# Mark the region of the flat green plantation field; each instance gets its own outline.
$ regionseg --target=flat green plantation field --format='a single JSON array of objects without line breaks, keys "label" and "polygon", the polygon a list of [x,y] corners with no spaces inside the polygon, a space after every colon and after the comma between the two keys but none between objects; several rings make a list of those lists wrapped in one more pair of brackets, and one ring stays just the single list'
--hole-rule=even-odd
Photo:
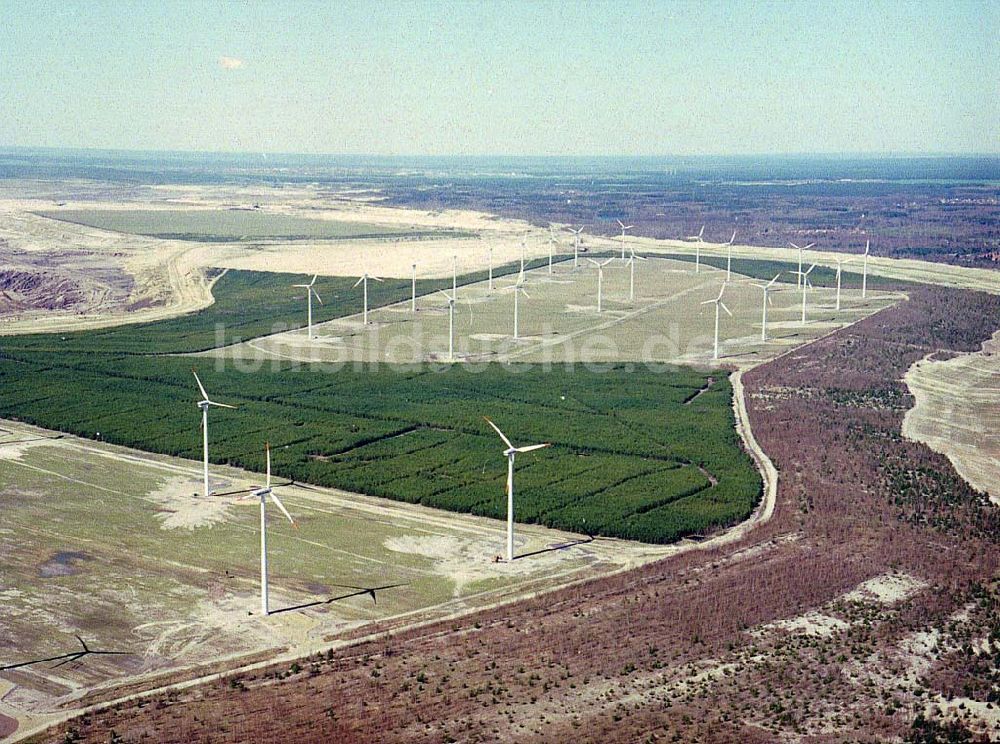
[{"label": "flat green plantation field", "polygon": [[[248,374],[230,363],[215,371],[207,364],[199,373],[213,398],[239,408],[210,410],[210,452],[212,461],[261,471],[264,441],[272,442],[275,471],[280,477],[439,508],[497,518],[505,516],[503,443],[482,419],[489,415],[516,444],[551,442],[553,447],[517,458],[517,520],[579,532],[663,543],[745,520],[760,498],[761,482],[734,429],[730,387],[725,374],[681,368],[612,366],[599,370],[570,365],[403,366],[382,365],[327,371],[322,365],[274,364]],[[42,426],[140,449],[195,459],[200,458],[200,415],[190,359],[171,357],[11,353],[0,359],[0,416]]]},{"label": "flat green plantation field", "polygon": [[41,216],[110,231],[160,238],[206,242],[318,240],[449,237],[474,236],[467,232],[359,222],[313,219],[259,210],[243,209],[176,210],[67,210],[36,211]]}]

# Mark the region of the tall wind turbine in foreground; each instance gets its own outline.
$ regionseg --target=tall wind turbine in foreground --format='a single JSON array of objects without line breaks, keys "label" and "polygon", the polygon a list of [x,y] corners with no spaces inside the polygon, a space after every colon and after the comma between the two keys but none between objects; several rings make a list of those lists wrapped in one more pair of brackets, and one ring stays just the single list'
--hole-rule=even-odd
[{"label": "tall wind turbine in foreground", "polygon": [[624,261],[626,258],[626,249],[625,245],[626,231],[631,229],[635,226],[631,225],[626,225],[620,220],[616,220],[621,228],[621,259]]},{"label": "tall wind turbine in foreground", "polygon": [[701,247],[704,243],[703,236],[705,225],[704,224],[696,235],[687,237],[687,240],[695,242],[696,248],[696,273],[700,273],[700,253]]},{"label": "tall wind turbine in foreground", "polygon": [[814,246],[814,243],[810,243],[804,246],[799,246],[793,242],[789,241],[789,244],[798,251],[798,269],[796,273],[797,275],[797,288],[801,288],[802,277],[802,268],[803,264],[802,255],[803,251],[808,249]]},{"label": "tall wind turbine in foreground", "polygon": [[846,258],[840,258],[836,259],[837,268],[836,271],[836,304],[835,309],[839,312],[841,308],[841,282],[843,265],[852,261],[853,257],[848,257]]},{"label": "tall wind turbine in foreground", "polygon": [[242,497],[244,499],[255,497],[259,499],[260,511],[260,560],[261,582],[261,611],[264,616],[269,615],[268,582],[267,540],[267,500],[269,496],[296,529],[296,523],[273,490],[271,486],[271,460],[269,444],[265,444],[266,460],[266,482],[264,487],[253,490],[249,495]]},{"label": "tall wind turbine in foreground", "polygon": [[812,286],[808,278],[809,273],[817,266],[814,263],[809,269],[804,272],[796,272],[799,276],[800,282],[800,286],[802,293],[802,304],[801,325],[806,325],[806,314],[807,292]]},{"label": "tall wind turbine in foreground", "polygon": [[719,359],[719,334],[720,308],[726,312],[730,317],[732,314],[722,301],[722,297],[727,286],[724,282],[716,299],[708,300],[701,303],[702,305],[707,304],[715,304],[714,346],[713,359]]},{"label": "tall wind turbine in foreground", "polygon": [[767,342],[767,310],[772,301],[770,295],[773,290],[773,286],[781,275],[780,271],[767,285],[754,283],[753,286],[757,287],[763,290],[762,330],[761,338],[762,342]]},{"label": "tall wind turbine in foreground", "polygon": [[209,478],[208,429],[208,409],[212,406],[235,409],[236,406],[215,402],[210,399],[195,370],[192,369],[197,384],[203,399],[196,403],[202,412],[203,454],[203,468],[204,494],[206,497],[210,495]]},{"label": "tall wind turbine in foreground", "polygon": [[514,488],[514,465],[515,455],[551,446],[550,442],[546,443],[519,447],[515,447],[502,431],[488,418],[484,417],[487,422],[499,435],[507,447],[503,454],[508,457],[507,498],[507,561],[511,562],[514,558],[513,554],[514,536],[513,504]]},{"label": "tall wind turbine in foreground", "polygon": [[368,324],[368,281],[369,279],[380,282],[385,281],[377,276],[371,275],[365,272],[353,286],[355,289],[359,284],[363,284],[363,323],[366,327]]},{"label": "tall wind turbine in foreground", "polygon": [[598,281],[597,304],[597,312],[602,313],[602,298],[603,276],[604,268],[614,260],[613,257],[603,262],[599,262],[593,259],[588,259],[589,262],[598,267]]},{"label": "tall wind turbine in foreground", "polygon": [[727,247],[727,270],[726,282],[730,281],[731,277],[731,269],[732,251],[733,243],[735,239],[736,231],[734,231],[729,241],[725,244]]},{"label": "tall wind turbine in foreground", "polygon": [[307,338],[313,339],[312,324],[312,298],[315,297],[320,304],[324,304],[314,287],[318,275],[314,275],[310,283],[306,284],[297,284],[291,286],[298,288],[307,288]]},{"label": "tall wind turbine in foreground", "polygon": [[574,269],[578,268],[579,254],[581,239],[581,234],[586,226],[582,226],[575,230],[571,228],[568,229],[574,236]]},{"label": "tall wind turbine in foreground", "polygon": [[870,241],[866,239],[866,245],[864,254],[862,292],[862,299],[866,298],[867,284],[867,270],[870,245]]},{"label": "tall wind turbine in foreground", "polygon": [[630,247],[630,256],[629,260],[630,272],[630,283],[629,302],[634,301],[635,268],[636,261],[640,260],[644,261],[648,260],[646,257],[636,254],[635,249]]}]

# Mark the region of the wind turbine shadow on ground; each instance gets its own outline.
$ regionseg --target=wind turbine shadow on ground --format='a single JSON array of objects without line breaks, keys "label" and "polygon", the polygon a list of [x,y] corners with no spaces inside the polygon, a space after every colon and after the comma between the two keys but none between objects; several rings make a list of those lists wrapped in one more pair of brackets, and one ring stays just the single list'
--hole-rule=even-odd
[{"label": "wind turbine shadow on ground", "polygon": [[377,605],[376,592],[408,585],[408,582],[404,582],[373,587],[363,587],[348,585],[333,585],[344,588],[355,589],[356,591],[333,597],[278,609],[270,610],[269,615],[302,610],[324,605],[328,605],[334,602],[343,600],[359,596],[368,595],[372,597],[373,603]]},{"label": "wind turbine shadow on ground", "polygon": [[14,670],[20,668],[53,661],[60,663],[54,664],[52,668],[56,668],[80,659],[88,655],[133,655],[132,652],[113,651],[90,649],[84,640],[78,635],[75,636],[82,646],[82,650],[40,659],[0,666],[0,671]]},{"label": "wind turbine shadow on ground", "polygon": [[594,542],[597,538],[592,535],[588,535],[587,537],[572,541],[559,544],[529,552],[516,555],[513,556],[513,560],[517,560],[557,551],[561,551],[567,549],[577,546]]}]

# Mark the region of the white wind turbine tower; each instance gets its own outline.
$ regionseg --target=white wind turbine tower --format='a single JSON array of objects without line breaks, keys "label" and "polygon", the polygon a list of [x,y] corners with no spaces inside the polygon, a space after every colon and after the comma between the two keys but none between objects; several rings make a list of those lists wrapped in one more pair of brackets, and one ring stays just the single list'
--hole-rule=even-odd
[{"label": "white wind turbine tower", "polygon": [[867,269],[870,246],[870,241],[866,239],[866,246],[864,254],[862,293],[862,299],[866,299],[867,281]]},{"label": "white wind turbine tower", "polygon": [[314,288],[315,283],[318,275],[314,275],[311,281],[307,284],[296,284],[291,286],[298,288],[307,288],[307,338],[313,339],[312,324],[312,299],[314,295],[319,304],[323,304],[322,300]]},{"label": "white wind turbine tower", "polygon": [[633,302],[634,298],[635,270],[636,260],[641,260],[645,261],[649,259],[636,253],[634,249],[630,247],[630,256],[629,260],[630,270],[630,285],[629,302]]},{"label": "white wind turbine tower", "polygon": [[581,244],[581,234],[586,226],[582,226],[575,230],[569,227],[569,231],[574,234],[574,269],[578,268],[580,244]]},{"label": "white wind turbine tower", "polygon": [[507,447],[503,454],[508,457],[507,496],[507,562],[513,561],[514,530],[513,509],[514,483],[513,479],[515,455],[551,446],[550,442],[546,443],[519,447],[515,447],[501,430],[488,418],[484,417],[487,422],[499,435]]},{"label": "white wind turbine tower", "polygon": [[696,248],[696,273],[700,273],[700,253],[701,247],[704,243],[703,236],[705,225],[704,224],[696,235],[690,236],[686,239],[695,242]]},{"label": "white wind turbine tower", "polygon": [[804,246],[799,246],[793,242],[789,241],[789,244],[798,251],[798,269],[796,273],[797,275],[797,288],[801,288],[802,276],[802,264],[803,266],[802,255],[803,251],[808,249],[814,246],[814,243],[810,243]]},{"label": "white wind turbine tower", "polygon": [[805,325],[806,321],[806,312],[807,292],[812,286],[808,279],[808,274],[817,266],[814,264],[805,272],[798,271],[800,282],[800,286],[802,293],[802,304],[801,325]]},{"label": "white wind turbine tower", "polygon": [[447,298],[449,309],[449,346],[448,361],[454,361],[454,315],[456,300],[455,296],[450,295],[442,290],[439,291]]},{"label": "white wind turbine tower", "polygon": [[513,309],[513,337],[515,340],[519,339],[519,296],[523,294],[526,297],[530,298],[523,286],[523,281],[519,280],[516,284],[510,286],[509,288],[513,293],[514,300]]},{"label": "white wind turbine tower", "polygon": [[631,229],[635,226],[631,225],[626,225],[620,220],[616,220],[621,228],[621,260],[625,261],[626,257],[626,249],[625,245],[626,231]]},{"label": "white wind turbine tower", "polygon": [[377,276],[371,275],[365,272],[353,286],[355,289],[358,285],[363,284],[363,323],[366,327],[368,324],[368,281],[369,279],[380,282],[385,281]]},{"label": "white wind turbine tower", "polygon": [[597,305],[597,312],[602,313],[602,297],[603,275],[604,268],[612,262],[615,259],[613,257],[603,262],[599,262],[593,259],[588,259],[589,262],[598,267],[598,282]]},{"label": "white wind turbine tower", "polygon": [[757,287],[763,290],[762,330],[761,338],[762,342],[767,342],[767,332],[766,328],[767,318],[767,309],[771,302],[770,294],[773,290],[773,286],[781,275],[780,271],[767,285],[754,283],[753,286]]},{"label": "white wind turbine tower", "polygon": [[411,285],[411,312],[415,313],[417,311],[416,304],[416,273],[417,263],[412,264]]},{"label": "white wind turbine tower", "polygon": [[841,308],[841,281],[843,265],[852,261],[854,257],[848,257],[846,258],[839,258],[835,259],[837,264],[836,275],[836,304],[835,309],[839,312]]},{"label": "white wind turbine tower", "polygon": [[549,241],[548,264],[548,274],[551,275],[553,270],[553,251],[556,240],[551,224],[549,227]]},{"label": "white wind turbine tower", "polygon": [[726,282],[730,281],[731,277],[731,269],[732,251],[733,243],[735,239],[736,232],[735,229],[729,241],[725,244],[727,247],[727,273]]},{"label": "white wind turbine tower", "polygon": [[206,497],[210,495],[209,478],[208,431],[208,409],[212,406],[235,409],[236,406],[215,402],[210,399],[195,370],[192,370],[202,398],[197,404],[202,412],[202,421],[201,425],[203,436],[203,470],[204,494]]},{"label": "white wind turbine tower", "polygon": [[260,511],[260,559],[261,581],[261,611],[264,616],[269,616],[268,580],[267,539],[267,501],[269,496],[287,518],[294,528],[298,526],[271,487],[271,460],[269,444],[266,444],[266,482],[264,487],[253,490],[249,495],[242,497],[244,499],[255,497],[259,499]]},{"label": "white wind turbine tower", "polygon": [[719,334],[720,308],[725,311],[732,318],[732,314],[722,301],[722,297],[726,287],[726,283],[724,282],[716,299],[708,300],[701,303],[702,305],[707,304],[715,304],[715,317],[714,346],[713,359],[719,359]]}]

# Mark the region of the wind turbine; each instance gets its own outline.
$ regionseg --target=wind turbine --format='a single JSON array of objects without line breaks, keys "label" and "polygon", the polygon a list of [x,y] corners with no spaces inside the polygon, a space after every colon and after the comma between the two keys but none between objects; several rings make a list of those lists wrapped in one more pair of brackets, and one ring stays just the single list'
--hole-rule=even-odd
[{"label": "wind turbine", "polygon": [[526,297],[530,298],[523,286],[523,281],[519,280],[516,284],[510,286],[509,288],[513,293],[514,298],[513,315],[513,337],[515,340],[519,339],[519,296],[523,294]]},{"label": "wind turbine", "polygon": [[359,284],[363,284],[363,323],[366,327],[368,323],[368,281],[369,279],[381,282],[385,281],[377,276],[371,275],[365,272],[353,286],[355,289]]},{"label": "wind turbine", "polygon": [[551,275],[553,270],[553,248],[556,242],[556,239],[553,232],[553,228],[550,224],[549,229],[549,242],[548,265],[548,274]]},{"label": "wind turbine", "polygon": [[636,264],[636,260],[641,260],[645,261],[648,260],[646,257],[636,254],[634,248],[630,248],[630,256],[629,260],[630,270],[630,285],[629,302],[634,301],[635,266]]},{"label": "wind turbine", "polygon": [[315,283],[318,275],[314,275],[310,283],[306,284],[296,284],[291,286],[298,288],[307,288],[307,335],[309,339],[313,339],[312,326],[312,299],[314,295],[319,303],[323,304],[322,300],[314,288]]},{"label": "wind turbine", "polygon": [[453,276],[452,295],[457,299],[457,255],[453,255]]},{"label": "wind turbine", "polygon": [[616,219],[621,229],[621,260],[625,261],[626,257],[626,252],[625,243],[626,231],[633,228],[633,225],[625,225],[620,219]]},{"label": "wind turbine", "polygon": [[267,500],[269,496],[296,529],[298,526],[271,487],[271,460],[269,443],[265,443],[266,459],[266,482],[264,487],[253,490],[250,494],[241,498],[241,500],[253,497],[259,498],[260,512],[260,559],[261,581],[261,611],[264,616],[269,616],[268,588],[267,533]]},{"label": "wind turbine", "polygon": [[736,232],[735,229],[729,241],[725,244],[727,247],[727,273],[726,282],[730,281],[731,277],[731,271],[732,249],[733,243],[735,239]]},{"label": "wind turbine", "polygon": [[192,369],[197,384],[203,399],[196,403],[202,412],[203,453],[204,496],[210,496],[209,480],[208,431],[208,409],[212,406],[235,409],[236,406],[211,401],[197,374],[196,370]]},{"label": "wind turbine", "polygon": [[848,257],[846,258],[841,258],[835,259],[837,264],[836,275],[836,305],[835,309],[839,312],[841,308],[841,281],[843,265],[852,261],[854,257]]},{"label": "wind turbine", "polygon": [[521,245],[520,268],[520,275],[523,279],[525,271],[526,238],[526,234],[522,236]]},{"label": "wind turbine", "polygon": [[581,242],[581,234],[586,226],[582,226],[575,230],[569,227],[569,231],[574,234],[574,269],[578,268],[579,251]]},{"label": "wind turbine", "polygon": [[417,311],[416,304],[416,273],[417,263],[412,264],[411,287],[411,312],[415,313]]},{"label": "wind turbine", "polygon": [[700,253],[701,247],[704,243],[703,236],[705,225],[704,224],[696,235],[690,236],[686,239],[695,242],[696,248],[696,273],[700,273]]},{"label": "wind turbine", "polygon": [[603,269],[615,259],[612,257],[602,263],[588,257],[588,261],[598,267],[598,283],[597,306],[597,312],[602,313],[602,296],[603,274]]},{"label": "wind turbine", "polygon": [[448,361],[454,361],[454,315],[456,299],[454,295],[450,295],[442,290],[439,291],[447,298],[449,309],[449,348]]},{"label": "wind turbine", "polygon": [[754,283],[753,286],[757,287],[763,290],[762,330],[761,338],[762,342],[767,342],[767,337],[766,327],[767,319],[767,309],[769,304],[771,304],[770,292],[773,291],[773,286],[781,275],[780,271],[767,285]]},{"label": "wind turbine", "polygon": [[808,279],[808,274],[817,266],[814,263],[806,272],[797,272],[800,276],[800,286],[802,293],[802,306],[801,325],[805,325],[806,321],[806,309],[807,291],[812,288],[812,286]]},{"label": "wind turbine", "polygon": [[789,241],[790,245],[798,250],[798,269],[796,273],[797,275],[797,288],[801,288],[802,274],[802,252],[814,246],[816,243],[810,243],[801,247],[793,242]]},{"label": "wind turbine", "polygon": [[488,418],[484,417],[486,421],[499,435],[507,447],[503,454],[508,457],[507,495],[507,562],[513,561],[514,528],[513,511],[514,481],[513,480],[515,455],[551,446],[550,442],[546,443],[519,447],[515,447],[502,431]]},{"label": "wind turbine", "polygon": [[870,241],[866,239],[866,246],[864,254],[862,294],[862,299],[866,298],[867,282],[867,269],[870,246]]},{"label": "wind turbine", "polygon": [[713,359],[719,359],[719,334],[720,308],[725,311],[732,318],[732,314],[722,301],[722,297],[726,287],[726,283],[724,282],[716,299],[712,299],[705,301],[699,304],[715,304],[715,323]]}]

